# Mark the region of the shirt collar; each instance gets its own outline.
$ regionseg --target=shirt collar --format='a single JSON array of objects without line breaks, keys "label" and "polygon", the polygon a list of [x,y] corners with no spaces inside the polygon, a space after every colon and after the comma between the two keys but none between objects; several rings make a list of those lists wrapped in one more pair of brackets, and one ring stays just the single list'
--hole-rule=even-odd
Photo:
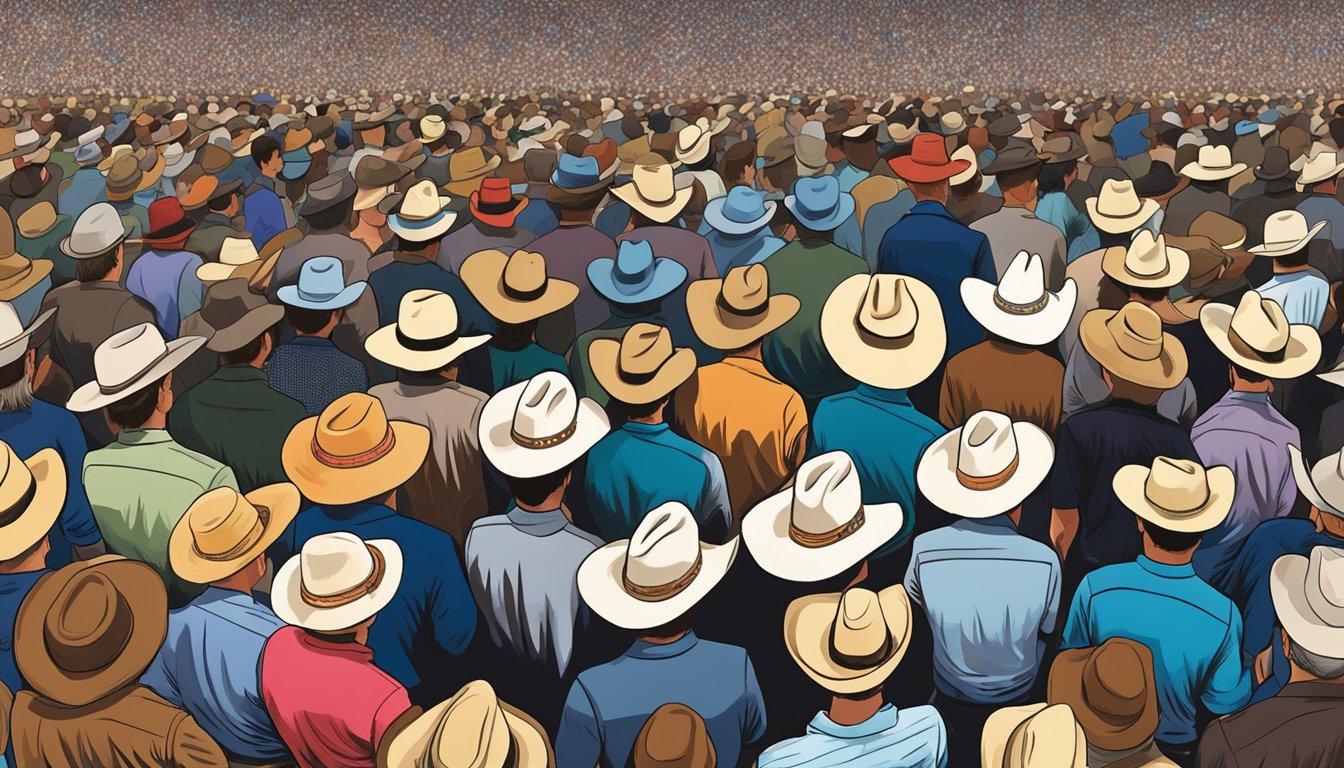
[{"label": "shirt collar", "polygon": [[563,529],[570,523],[563,510],[559,508],[553,510],[538,512],[523,510],[514,505],[508,511],[507,516],[510,522],[517,528],[531,535],[542,536],[550,535]]},{"label": "shirt collar", "polygon": [[964,527],[1001,528],[1016,531],[1017,527],[1006,512],[985,518],[964,518],[958,522]]},{"label": "shirt collar", "polygon": [[1256,403],[1269,403],[1269,392],[1244,392],[1232,390],[1228,392],[1226,399],[1236,401]]},{"label": "shirt collar", "polygon": [[910,209],[912,213],[916,212],[937,215],[947,218],[953,218],[946,208],[943,204],[933,200],[925,200],[914,203],[916,204]]},{"label": "shirt collar", "polygon": [[249,594],[233,590],[211,586],[207,586],[204,592],[193,601],[193,603],[202,605],[210,603],[225,602],[245,606],[259,605],[255,599]]},{"label": "shirt collar", "polygon": [[628,421],[622,427],[623,430],[638,434],[659,434],[669,430],[669,425],[665,422],[654,424],[649,424],[640,422]]},{"label": "shirt collar", "polygon": [[333,642],[313,635],[299,629],[301,635],[300,642],[305,646],[323,652],[340,654],[352,657],[372,663],[372,650],[366,645],[353,642]]},{"label": "shirt collar", "polygon": [[660,659],[678,656],[694,648],[698,643],[698,638],[692,630],[682,637],[670,643],[661,644],[638,640],[627,650],[625,656],[630,658],[649,659]]},{"label": "shirt collar", "polygon": [[117,442],[126,445],[144,445],[166,443],[173,441],[166,429],[121,429],[117,437]]},{"label": "shirt collar", "polygon": [[896,726],[899,720],[898,709],[887,702],[869,719],[859,724],[844,726],[834,723],[824,711],[818,712],[809,725],[809,730],[836,738],[851,739],[869,737],[889,730]]},{"label": "shirt collar", "polygon": [[329,338],[314,336],[297,336],[288,343],[301,346],[334,346]]},{"label": "shirt collar", "polygon": [[259,381],[267,384],[268,379],[263,371],[246,364],[221,366],[212,377],[218,380],[232,382],[242,382]]},{"label": "shirt collar", "polygon": [[1180,565],[1171,565],[1158,563],[1148,558],[1144,555],[1138,555],[1137,564],[1146,571],[1154,575],[1165,578],[1185,578],[1192,577],[1196,574],[1191,563]]},{"label": "shirt collar", "polygon": [[902,389],[884,389],[865,384],[859,384],[855,391],[860,395],[866,398],[901,405],[913,407],[906,390]]}]

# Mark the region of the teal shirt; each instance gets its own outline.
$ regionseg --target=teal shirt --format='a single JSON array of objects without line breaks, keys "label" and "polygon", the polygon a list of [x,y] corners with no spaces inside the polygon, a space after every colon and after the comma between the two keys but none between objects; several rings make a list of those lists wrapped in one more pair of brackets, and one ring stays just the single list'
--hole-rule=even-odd
[{"label": "teal shirt", "polygon": [[491,371],[491,392],[497,392],[512,385],[528,380],[544,371],[555,371],[567,374],[568,366],[564,358],[532,342],[519,350],[504,350],[490,343],[488,348]]}]

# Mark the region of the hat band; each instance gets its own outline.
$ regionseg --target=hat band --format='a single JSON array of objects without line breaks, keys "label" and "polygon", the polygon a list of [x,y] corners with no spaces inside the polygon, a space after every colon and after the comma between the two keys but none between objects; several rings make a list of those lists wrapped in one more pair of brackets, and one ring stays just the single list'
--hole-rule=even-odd
[{"label": "hat band", "polygon": [[767,312],[769,308],[769,302],[768,300],[748,308],[743,308],[732,306],[725,298],[721,291],[716,298],[716,304],[722,310],[738,317],[751,318],[761,316]]},{"label": "hat band", "polygon": [[319,462],[328,467],[338,469],[348,469],[362,467],[373,463],[382,458],[396,446],[395,433],[389,425],[381,442],[371,449],[351,456],[340,456],[329,453],[320,446],[316,433],[311,446],[314,456]]},{"label": "hat band", "polygon": [[38,486],[30,472],[27,478],[27,488],[14,503],[0,513],[0,528],[6,527],[17,521],[28,508],[35,497]]},{"label": "hat band", "polygon": [[883,644],[873,653],[857,656],[844,653],[839,650],[835,641],[836,630],[838,622],[833,621],[828,638],[828,652],[832,660],[842,667],[855,671],[871,669],[878,666],[892,655],[893,647],[893,640],[889,628],[885,633]]},{"label": "hat band", "polygon": [[575,419],[563,430],[549,437],[537,438],[529,437],[521,434],[515,429],[511,429],[511,437],[514,443],[522,447],[532,449],[543,449],[556,446],[568,440],[576,433],[578,424],[578,417],[576,413]]},{"label": "hat band", "polygon": [[1011,302],[1003,298],[996,287],[993,297],[994,304],[1000,309],[1010,314],[1023,315],[1030,315],[1038,313],[1046,307],[1049,302],[1050,294],[1046,291],[1039,300],[1028,303],[1021,303]]},{"label": "hat band", "polygon": [[511,285],[505,280],[501,280],[501,284],[504,294],[509,298],[518,301],[534,301],[542,297],[545,293],[548,287],[549,277],[543,279],[541,285],[537,288],[529,290],[521,290]]},{"label": "hat band", "polygon": [[854,517],[844,524],[825,533],[813,533],[805,531],[799,528],[790,520],[788,531],[788,535],[791,540],[803,547],[811,549],[823,548],[841,541],[851,536],[861,528],[866,521],[866,512],[864,507],[860,506]]},{"label": "hat band", "polygon": [[702,556],[698,549],[696,559],[692,566],[683,576],[669,583],[653,586],[647,586],[636,584],[628,578],[628,557],[622,572],[622,582],[623,588],[630,596],[645,602],[656,602],[668,599],[684,591],[694,580],[702,569]]},{"label": "hat band", "polygon": [[1286,359],[1287,347],[1287,341],[1280,349],[1269,351],[1256,349],[1252,346],[1237,332],[1235,328],[1229,327],[1228,336],[1229,344],[1234,351],[1247,357],[1269,363],[1281,363]]},{"label": "hat band", "polygon": [[232,560],[243,554],[259,541],[264,532],[270,517],[269,507],[258,505],[254,505],[258,518],[255,524],[239,542],[224,552],[207,552],[201,549],[193,536],[192,549],[194,554],[206,560],[214,562],[223,562]]},{"label": "hat band", "polygon": [[1019,466],[1020,454],[1015,454],[1011,462],[1002,470],[992,475],[986,476],[974,476],[966,473],[958,467],[955,472],[959,484],[968,489],[978,491],[986,491],[995,489],[1005,484],[1015,473]]},{"label": "hat band", "polygon": [[354,602],[372,593],[382,582],[386,568],[385,559],[378,549],[364,543],[373,561],[372,570],[364,580],[350,588],[330,595],[319,595],[312,593],[300,579],[300,595],[302,600],[309,605],[318,608],[337,608]]},{"label": "hat band", "polygon": [[458,341],[460,337],[460,331],[454,331],[445,335],[428,339],[417,339],[405,335],[399,327],[395,327],[395,336],[399,345],[408,350],[419,352],[433,352],[445,349]]},{"label": "hat band", "polygon": [[663,366],[667,363],[665,359],[658,367],[650,371],[637,373],[631,372],[622,367],[617,366],[617,376],[623,383],[634,386],[646,384],[654,380],[661,371]]},{"label": "hat band", "polygon": [[1155,501],[1147,488],[1145,488],[1144,498],[1147,503],[1153,507],[1163,512],[1178,516],[1187,516],[1199,512],[1205,508],[1211,498],[1211,493],[1207,485],[1205,485],[1203,496],[1194,506],[1187,508],[1175,508],[1169,507]]},{"label": "hat band", "polygon": [[119,394],[137,383],[139,379],[166,359],[172,353],[173,349],[165,347],[164,351],[126,380],[114,385],[108,385],[98,382],[98,388],[101,394],[108,396]]},{"label": "hat band", "polygon": [[488,202],[478,201],[476,208],[478,212],[490,215],[500,215],[508,213],[514,210],[519,203],[511,198],[503,202]]}]

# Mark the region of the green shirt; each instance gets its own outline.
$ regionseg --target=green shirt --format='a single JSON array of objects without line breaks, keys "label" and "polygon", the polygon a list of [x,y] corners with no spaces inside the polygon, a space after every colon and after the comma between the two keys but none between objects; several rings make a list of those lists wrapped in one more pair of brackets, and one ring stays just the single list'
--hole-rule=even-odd
[{"label": "green shirt", "polygon": [[238,488],[233,471],[215,460],[184,448],[175,442],[165,430],[126,429],[121,431],[113,443],[87,454],[83,469],[83,482],[96,520],[108,547],[114,552],[150,564],[164,577],[172,604],[180,605],[201,592],[204,587],[183,582],[173,574],[168,562],[167,547],[171,531],[193,501],[206,491],[218,487]]},{"label": "green shirt", "polygon": [[492,344],[487,345],[492,375],[492,392],[497,392],[512,385],[528,380],[545,371],[555,371],[563,373],[567,372],[567,364],[564,358],[532,342],[519,350],[506,350]]}]

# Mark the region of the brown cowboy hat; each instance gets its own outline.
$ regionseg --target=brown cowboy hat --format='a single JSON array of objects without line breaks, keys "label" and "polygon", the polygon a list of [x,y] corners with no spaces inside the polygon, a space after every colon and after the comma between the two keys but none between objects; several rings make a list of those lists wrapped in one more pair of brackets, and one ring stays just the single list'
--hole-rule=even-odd
[{"label": "brown cowboy hat", "polygon": [[1065,704],[1071,707],[1090,745],[1109,751],[1128,751],[1143,745],[1156,733],[1160,718],[1152,652],[1145,646],[1130,639],[1113,638],[1096,647],[1061,651],[1050,669],[1047,698],[1050,704]]},{"label": "brown cowboy hat", "polygon": [[472,294],[491,316],[503,323],[520,324],[543,317],[572,304],[579,295],[579,287],[573,283],[548,277],[545,258],[541,253],[520,250],[508,255],[496,249],[475,252],[465,260],[460,269],[460,277]]},{"label": "brown cowboy hat", "polygon": [[703,718],[691,708],[679,703],[668,703],[657,708],[641,728],[632,751],[633,768],[714,768],[717,764],[716,753]]},{"label": "brown cowboy hat", "polygon": [[207,584],[230,577],[264,553],[280,536],[299,511],[300,493],[291,483],[280,483],[259,488],[245,495],[232,488],[223,487],[210,490],[198,497],[188,508],[173,530],[168,543],[169,562],[177,576],[190,583]]},{"label": "brown cowboy hat", "polygon": [[746,347],[787,323],[799,310],[800,302],[796,297],[786,294],[770,295],[768,272],[763,264],[735,267],[723,279],[705,279],[694,281],[687,287],[686,305],[693,328],[703,342],[716,349],[731,350]]},{"label": "brown cowboy hat", "polygon": [[595,339],[589,346],[589,361],[594,376],[602,387],[612,397],[625,403],[642,404],[654,402],[665,396],[687,380],[695,370],[697,362],[694,352],[688,348],[674,349],[668,328],[648,323],[636,323],[627,329],[621,339]]},{"label": "brown cowboy hat", "polygon": [[1161,389],[1170,389],[1180,383],[1187,373],[1188,359],[1182,343],[1172,335],[1164,332],[1161,319],[1152,309],[1137,302],[1128,302],[1119,310],[1093,310],[1084,315],[1079,330],[1079,339],[1088,353],[1105,369],[1121,379],[1146,387]]}]

